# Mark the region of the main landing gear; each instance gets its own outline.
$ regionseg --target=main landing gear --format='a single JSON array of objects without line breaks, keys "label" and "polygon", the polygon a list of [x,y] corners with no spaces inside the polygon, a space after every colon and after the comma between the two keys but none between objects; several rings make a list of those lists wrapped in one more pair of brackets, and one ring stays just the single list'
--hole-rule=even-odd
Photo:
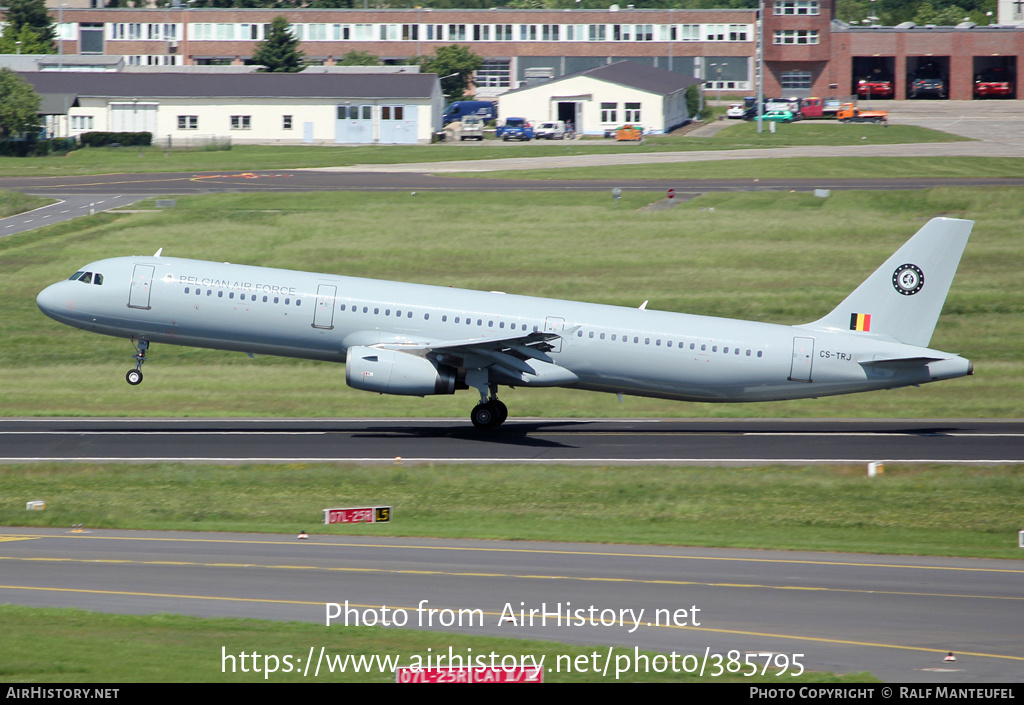
[{"label": "main landing gear", "polygon": [[505,404],[497,399],[497,385],[491,384],[489,387],[490,397],[481,396],[481,402],[471,411],[471,421],[478,430],[486,430],[498,427],[508,419],[508,410]]},{"label": "main landing gear", "polygon": [[145,340],[135,340],[133,337],[132,342],[136,350],[134,357],[136,364],[135,368],[126,372],[126,379],[127,383],[133,386],[140,384],[143,378],[141,367],[146,360],[146,356],[149,346],[149,342]]}]

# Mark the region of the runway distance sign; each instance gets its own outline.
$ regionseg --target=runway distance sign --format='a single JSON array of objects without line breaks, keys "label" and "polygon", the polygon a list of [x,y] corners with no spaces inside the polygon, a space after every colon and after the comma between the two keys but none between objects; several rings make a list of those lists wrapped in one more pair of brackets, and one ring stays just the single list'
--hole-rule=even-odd
[{"label": "runway distance sign", "polygon": [[536,667],[517,667],[513,668],[491,667],[450,667],[432,668],[398,667],[395,673],[397,683],[543,683],[543,669]]},{"label": "runway distance sign", "polygon": [[324,509],[324,524],[367,523],[385,523],[390,521],[392,506],[383,506],[381,507],[339,508],[330,508]]}]

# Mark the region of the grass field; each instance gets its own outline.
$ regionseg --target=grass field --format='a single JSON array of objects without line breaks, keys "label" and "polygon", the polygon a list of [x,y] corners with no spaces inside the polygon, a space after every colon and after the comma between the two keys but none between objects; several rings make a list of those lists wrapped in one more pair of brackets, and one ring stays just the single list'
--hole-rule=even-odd
[{"label": "grass field", "polygon": [[637,211],[656,196],[628,192],[617,209],[605,194],[516,193],[472,195],[432,192],[410,194],[234,194],[178,198],[178,208],[131,214],[103,214],[0,240],[0,299],[5,305],[0,352],[1,415],[359,416],[463,416],[475,400],[466,394],[422,399],[374,396],[346,388],[341,366],[154,345],[142,387],[130,389],[122,380],[133,350],[127,341],[87,334],[45,319],[35,306],[36,292],[98,258],[164,250],[164,254],[599,302],[634,307],[649,299],[650,308],[791,324],[815,320],[834,306],[931,216],[945,214],[978,220],[931,345],[975,360],[976,376],[913,389],[794,402],[718,406],[665,402],[559,390],[516,390],[503,397],[515,416],[728,416],[1017,417],[1024,392],[1024,351],[1018,342],[1024,332],[1024,273],[1018,265],[1021,189],[962,188],[912,192],[841,192],[823,200],[804,193],[715,193],[663,211]]},{"label": "grass field", "polygon": [[[81,611],[0,606],[0,621],[4,626],[4,637],[0,642],[0,682],[21,683],[117,684],[134,683],[393,683],[395,678],[392,667],[382,672],[374,666],[361,673],[339,673],[339,660],[388,656],[407,666],[450,652],[461,657],[528,655],[536,662],[543,658],[546,683],[626,682],[683,683],[715,682],[770,683],[861,683],[878,681],[865,673],[840,676],[808,672],[795,677],[787,673],[778,678],[740,675],[692,676],[688,674],[624,672],[616,679],[614,664],[605,679],[591,672],[595,648],[528,640],[493,638],[376,627],[325,627],[313,624],[231,619],[204,619],[171,615],[137,616],[95,614]],[[318,676],[302,671],[311,648],[317,658],[321,646],[337,670],[330,674],[325,661]],[[624,669],[626,656],[635,656],[632,649],[618,648],[612,654],[613,663]],[[152,693],[122,686],[118,695],[121,700]],[[273,656],[281,657],[273,674],[264,673],[274,665]],[[684,664],[680,653],[676,666],[691,668],[690,662]],[[259,654],[257,673],[253,668],[253,653]],[[597,647],[603,659],[608,647]],[[248,654],[243,672],[242,653]],[[575,673],[566,673],[571,663]],[[656,653],[646,652],[653,661]]]},{"label": "grass field", "polygon": [[463,178],[555,180],[565,179],[620,180],[645,179],[653,180],[750,179],[832,179],[935,178],[958,179],[969,185],[971,179],[992,178],[1024,178],[1024,158],[975,157],[790,157],[786,158],[684,162],[665,164],[629,164],[625,165],[455,173],[448,176]]},{"label": "grass field", "polygon": [[887,144],[960,141],[964,138],[913,126],[878,127],[873,125],[843,125],[827,123],[792,124],[774,134],[766,132],[758,136],[749,124],[734,125],[710,138],[689,137],[674,135],[651,137],[642,144],[617,144],[614,140],[592,139],[573,141],[514,143],[488,140],[480,144],[462,144],[343,146],[279,146],[239,145],[228,151],[196,151],[166,150],[159,147],[139,148],[85,148],[60,156],[32,158],[0,157],[0,174],[6,177],[23,176],[29,177],[107,173],[137,173],[226,170],[241,171],[336,166],[565,155],[740,149],[797,145],[842,144]]},{"label": "grass field", "polygon": [[[1003,558],[1020,558],[1016,532],[1024,507],[1024,467],[950,467],[889,464],[884,475],[868,479],[864,466],[692,467],[645,466],[641,474],[628,467],[425,465],[358,466],[321,463],[229,466],[174,464],[142,465],[41,463],[0,467],[4,495],[0,502],[0,523],[58,527],[79,524],[94,528],[249,532],[296,534],[302,528],[313,533],[698,546]],[[322,525],[323,507],[392,505],[392,521],[385,525]],[[25,502],[43,497],[48,502],[45,512],[25,512]]]}]

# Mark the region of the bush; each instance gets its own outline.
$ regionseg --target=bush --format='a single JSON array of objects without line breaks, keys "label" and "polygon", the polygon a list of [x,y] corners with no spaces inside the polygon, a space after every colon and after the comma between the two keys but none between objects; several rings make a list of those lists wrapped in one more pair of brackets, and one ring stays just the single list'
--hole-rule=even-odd
[{"label": "bush", "polygon": [[110,145],[131,146],[150,146],[152,142],[152,133],[146,132],[90,132],[82,134],[79,138],[84,146],[97,147]]},{"label": "bush", "polygon": [[47,139],[36,139],[35,135],[29,135],[24,138],[18,139],[9,139],[0,141],[0,156],[24,157],[37,156],[45,156],[52,153],[62,154],[80,147],[75,137]]}]

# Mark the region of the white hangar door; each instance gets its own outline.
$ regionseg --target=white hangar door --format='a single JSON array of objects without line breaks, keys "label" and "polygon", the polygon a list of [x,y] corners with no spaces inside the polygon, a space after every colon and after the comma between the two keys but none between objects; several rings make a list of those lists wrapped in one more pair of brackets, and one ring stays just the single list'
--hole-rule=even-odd
[{"label": "white hangar door", "polygon": [[337,107],[335,143],[361,144],[373,143],[374,139],[373,120],[373,105],[342,105]]},{"label": "white hangar door", "polygon": [[414,144],[418,143],[417,134],[417,106],[395,105],[383,105],[380,109],[380,142],[388,144]]},{"label": "white hangar door", "polygon": [[110,103],[110,132],[145,132],[156,133],[158,103]]}]

